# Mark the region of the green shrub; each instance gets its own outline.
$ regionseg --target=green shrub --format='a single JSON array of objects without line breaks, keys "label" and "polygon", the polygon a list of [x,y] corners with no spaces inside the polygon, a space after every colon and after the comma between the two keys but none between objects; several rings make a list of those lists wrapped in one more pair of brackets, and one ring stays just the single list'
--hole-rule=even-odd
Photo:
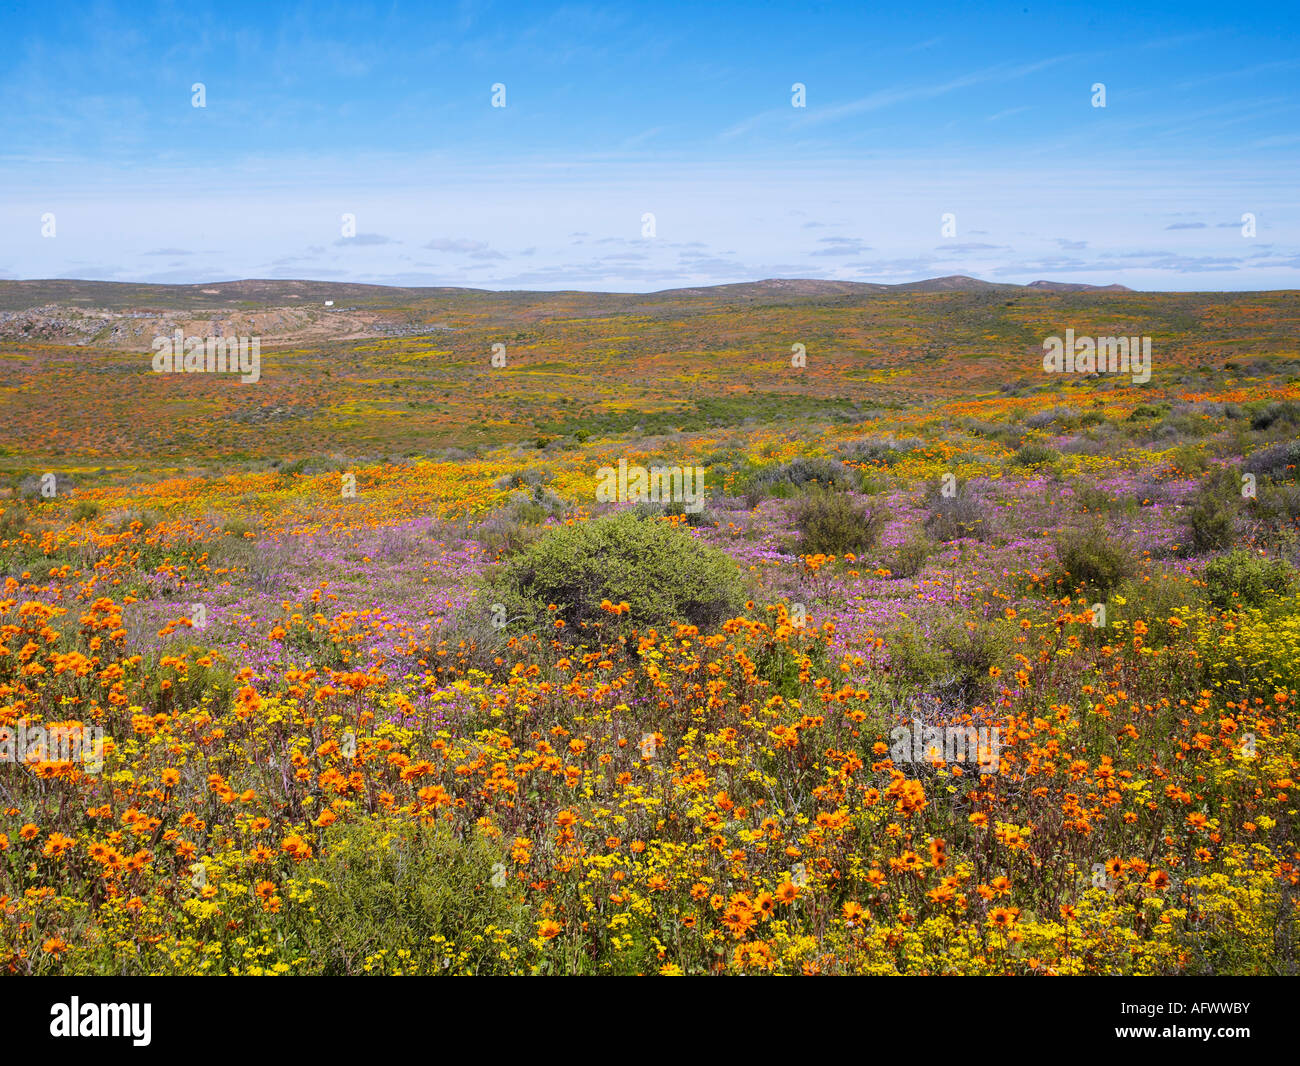
[{"label": "green shrub", "polygon": [[1103,593],[1112,589],[1133,573],[1135,567],[1133,558],[1126,546],[1116,541],[1113,532],[1100,524],[1067,528],[1055,537],[1055,549],[1061,573],[1058,578],[1071,590],[1083,586],[1093,593]]},{"label": "green shrub", "polygon": [[1292,401],[1275,401],[1251,410],[1251,427],[1256,430],[1263,430],[1271,428],[1275,425],[1288,425],[1293,426],[1300,425],[1300,406]]},{"label": "green shrub", "polygon": [[990,678],[990,668],[1004,664],[1012,653],[1006,627],[979,622],[973,629],[964,623],[946,622],[940,634],[940,641],[957,673],[956,683],[964,699],[970,703],[983,698],[999,685]]},{"label": "green shrub", "polygon": [[71,512],[71,520],[75,522],[83,522],[94,518],[98,516],[100,512],[100,506],[91,500],[82,500],[76,502]]},{"label": "green shrub", "polygon": [[1279,482],[1294,480],[1300,470],[1300,440],[1292,440],[1277,443],[1256,452],[1249,456],[1242,465],[1245,471],[1257,475],[1267,476],[1274,481]]},{"label": "green shrub", "polygon": [[898,441],[891,439],[864,439],[844,442],[838,449],[839,456],[860,463],[874,466],[891,467],[920,445],[919,441],[912,440]]},{"label": "green shrub", "polygon": [[1267,519],[1285,528],[1290,526],[1300,520],[1300,486],[1292,485],[1276,485],[1267,483],[1259,487],[1257,501],[1258,510]]},{"label": "green shrub", "polygon": [[1059,458],[1059,453],[1045,445],[1035,442],[1028,442],[1017,449],[1011,458],[1012,463],[1022,466],[1035,466],[1053,462]]},{"label": "green shrub", "polygon": [[[229,662],[221,654],[210,654],[205,648],[183,639],[176,639],[157,649],[151,656],[143,695],[152,707],[187,708],[198,706],[206,700],[222,711],[228,706],[238,686]],[[158,661],[167,657],[188,659],[191,665],[183,670],[166,670],[159,668]],[[161,684],[166,679],[170,684],[165,693]],[[207,658],[207,665],[197,665],[197,661]],[[187,632],[183,630],[177,637]]]},{"label": "green shrub", "polygon": [[1134,408],[1129,415],[1127,421],[1132,422],[1154,419],[1162,419],[1170,410],[1169,404],[1161,404],[1139,403]]},{"label": "green shrub", "polygon": [[858,553],[869,550],[877,544],[887,519],[885,511],[862,506],[846,495],[824,492],[812,493],[800,501],[795,511],[794,524],[800,535],[798,548],[801,554],[827,554],[842,555],[848,552]]},{"label": "green shrub", "polygon": [[1262,556],[1250,551],[1237,549],[1213,560],[1206,566],[1204,577],[1207,593],[1212,603],[1219,607],[1256,607],[1262,605],[1272,594],[1289,595],[1297,586],[1297,571],[1284,560]]},{"label": "green shrub", "polygon": [[861,484],[855,471],[837,460],[823,457],[798,457],[788,462],[760,467],[742,476],[743,492],[750,507],[756,506],[762,499],[771,497],[790,498],[806,488],[817,487],[825,489],[846,490]]},{"label": "green shrub", "polygon": [[1234,470],[1225,468],[1214,472],[1202,482],[1184,515],[1187,541],[1192,552],[1219,550],[1230,546],[1236,538],[1236,522],[1241,500],[1239,483]]},{"label": "green shrub", "polygon": [[1192,445],[1182,444],[1172,449],[1169,460],[1171,468],[1184,476],[1200,476],[1207,470],[1208,462],[1204,448]]},{"label": "green shrub", "polygon": [[969,434],[982,437],[999,442],[1007,446],[1018,445],[1026,433],[1026,428],[1017,424],[984,421],[971,418],[963,418],[959,424],[963,431]]},{"label": "green shrub", "polygon": [[928,512],[924,521],[926,531],[936,540],[946,542],[967,538],[982,539],[990,532],[990,524],[983,503],[968,489],[964,480],[959,480],[954,487],[954,495],[948,496],[943,495],[940,483],[927,481],[925,499]]},{"label": "green shrub", "polygon": [[[1121,582],[1110,596],[1107,606],[1108,618],[1111,623],[1121,619],[1129,623],[1140,618],[1149,628],[1144,640],[1149,647],[1157,648],[1186,640],[1188,630],[1169,624],[1169,619],[1182,616],[1189,610],[1203,608],[1205,601],[1203,591],[1192,578],[1176,571],[1157,571],[1146,578],[1133,577]],[[1179,680],[1193,685],[1197,684],[1195,672],[1179,675]]]},{"label": "green shrub", "polygon": [[311,464],[311,459],[306,456],[291,463],[283,464],[279,460],[272,462],[271,466],[280,476],[289,477],[306,473]]},{"label": "green shrub", "polygon": [[1011,651],[1007,631],[1000,627],[978,623],[974,629],[952,620],[937,620],[923,627],[916,621],[906,622],[886,637],[890,674],[894,684],[903,690],[916,689],[940,695],[948,702],[964,706],[985,700],[996,685],[989,673],[991,667],[1004,664]]},{"label": "green shrub", "polygon": [[1205,437],[1215,432],[1217,427],[1212,419],[1204,417],[1188,405],[1182,405],[1165,417],[1155,429],[1155,436],[1165,438],[1175,437],[1195,439]]},{"label": "green shrub", "polygon": [[1124,510],[1131,501],[1120,500],[1109,492],[1097,486],[1079,482],[1072,486],[1075,506],[1082,511],[1095,514],[1111,513],[1118,510]]},{"label": "green shrub", "polygon": [[707,508],[703,508],[697,511],[688,511],[684,502],[680,501],[672,501],[664,506],[663,512],[666,516],[675,517],[684,517],[688,526],[692,528],[706,528],[714,526],[718,521],[715,514]]},{"label": "green shrub", "polygon": [[1073,408],[1062,406],[1035,412],[1025,419],[1025,425],[1031,429],[1040,429],[1053,425],[1058,425],[1063,429],[1068,428],[1076,423],[1079,417],[1079,412]]},{"label": "green shrub", "polygon": [[[753,658],[757,676],[768,683],[774,696],[778,694],[787,699],[798,699],[807,683],[800,678],[804,675],[805,662],[810,663],[815,676],[825,676],[825,671],[832,669],[828,663],[827,644],[813,635],[810,639],[780,640],[769,638],[762,643]],[[804,634],[816,633],[811,627]]]},{"label": "green shrub", "polygon": [[497,490],[516,489],[532,489],[545,483],[548,479],[548,475],[541,469],[535,467],[524,469],[511,474],[502,475],[493,485]]},{"label": "green shrub", "polygon": [[560,636],[580,640],[587,627],[612,617],[599,606],[603,600],[629,604],[628,620],[637,627],[663,626],[676,621],[708,627],[737,614],[745,599],[740,569],[729,556],[669,522],[624,511],[619,514],[554,528],[502,565],[480,593],[487,605],[497,601],[507,608],[507,618],[522,616],[536,626],[558,617],[567,624]]},{"label": "green shrub", "polygon": [[0,539],[14,539],[28,523],[28,512],[22,504],[11,501],[0,516]]},{"label": "green shrub", "polygon": [[540,484],[534,484],[531,492],[517,491],[499,508],[472,528],[471,536],[489,550],[500,552],[514,552],[537,540],[547,519],[562,516],[566,506],[564,501]]},{"label": "green shrub", "polygon": [[[326,834],[318,856],[305,863],[296,879],[313,887],[314,920],[295,926],[292,947],[305,959],[307,973],[329,976],[392,972],[395,965],[404,971],[436,976],[448,957],[458,958],[457,971],[490,975],[505,968],[488,926],[512,930],[514,943],[523,943],[530,931],[512,885],[493,886],[494,864],[506,862],[496,846],[480,835],[463,841],[443,827],[433,828],[416,823],[395,832],[373,822],[336,826]],[[398,952],[410,953],[399,961]]]},{"label": "green shrub", "polygon": [[934,546],[929,539],[919,533],[915,532],[898,546],[889,568],[893,576],[908,578],[915,577],[925,565],[933,551]]},{"label": "green shrub", "polygon": [[901,687],[918,686],[924,687],[944,683],[953,677],[953,666],[950,658],[930,633],[922,630],[915,621],[909,621],[887,635],[886,643],[889,659],[889,672],[892,680]]}]

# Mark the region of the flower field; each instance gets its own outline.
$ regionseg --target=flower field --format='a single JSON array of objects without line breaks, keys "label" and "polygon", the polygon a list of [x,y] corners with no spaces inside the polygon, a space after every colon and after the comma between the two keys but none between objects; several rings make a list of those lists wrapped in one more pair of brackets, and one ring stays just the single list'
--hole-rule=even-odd
[{"label": "flower field", "polygon": [[[0,731],[47,739],[0,766],[0,967],[15,974],[1295,974],[1300,943],[1300,582],[1296,581],[1300,404],[1294,294],[979,297],[944,295],[730,305],[711,295],[633,307],[588,306],[572,293],[532,308],[478,294],[451,308],[448,340],[363,340],[265,353],[260,383],[151,375],[142,355],[35,344],[6,347],[21,384],[7,390],[0,558]],[[1042,374],[1030,338],[1081,314],[1158,321],[1156,374],[1148,385]],[[598,470],[620,462],[703,467],[709,495],[699,514],[645,502],[597,503]],[[564,540],[616,521],[650,524],[635,556],[591,554],[543,596],[545,568],[576,567]],[[925,730],[985,730],[997,747],[976,761],[931,743]],[[94,759],[56,757],[58,729],[98,738]],[[495,335],[510,345],[511,363],[494,376],[486,356]],[[792,338],[808,344],[807,372],[784,365]],[[32,488],[50,470],[57,492]]]}]

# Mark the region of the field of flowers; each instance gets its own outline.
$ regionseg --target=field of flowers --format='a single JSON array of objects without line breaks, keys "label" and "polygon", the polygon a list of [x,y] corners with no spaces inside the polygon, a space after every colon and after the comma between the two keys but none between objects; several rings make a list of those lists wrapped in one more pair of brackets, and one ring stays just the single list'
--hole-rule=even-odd
[{"label": "field of flowers", "polygon": [[[7,352],[24,382],[5,397],[11,423],[0,534],[0,738],[47,737],[0,768],[0,967],[19,974],[1295,974],[1300,966],[1300,710],[1300,406],[1293,299],[1240,295],[1190,311],[1170,298],[1166,361],[1148,386],[1037,375],[1023,341],[1063,303],[965,303],[970,329],[945,296],[886,311],[817,306],[530,314],[501,377],[385,340],[314,353],[335,375],[315,373],[308,351],[267,355],[261,385],[152,377],[128,356],[42,346]],[[703,467],[709,496],[702,512],[639,502],[597,503],[598,470],[620,463]],[[583,530],[645,537],[635,554],[599,551],[556,578],[565,595],[532,600]],[[833,367],[801,379],[744,354],[787,351],[799,336],[837,338]],[[918,731],[969,727],[998,738],[992,761],[956,758]],[[599,376],[576,352],[616,361],[629,336],[658,353]],[[102,739],[89,761],[53,749],[59,729]],[[733,351],[668,346],[674,321],[686,337],[731,336]],[[655,382],[690,379],[693,407],[666,406]],[[495,335],[489,322],[458,358]]]}]

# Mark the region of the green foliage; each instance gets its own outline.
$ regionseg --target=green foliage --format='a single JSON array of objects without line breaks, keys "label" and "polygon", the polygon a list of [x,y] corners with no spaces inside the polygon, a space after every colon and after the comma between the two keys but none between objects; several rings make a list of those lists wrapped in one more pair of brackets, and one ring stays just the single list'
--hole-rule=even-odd
[{"label": "green foliage", "polygon": [[[221,710],[229,705],[237,686],[231,665],[221,656],[195,644],[178,640],[173,644],[159,649],[156,656],[151,656],[150,684],[144,692],[152,707],[190,709],[206,702]],[[186,669],[169,668],[166,672],[157,668],[156,662],[164,657],[182,658],[187,660]],[[170,682],[168,690],[164,693],[161,683],[164,679]],[[206,659],[209,665],[199,665],[199,659]]]},{"label": "green foliage", "polygon": [[1133,422],[1163,418],[1172,408],[1167,404],[1138,403],[1128,416],[1128,421]]},{"label": "green foliage", "polygon": [[805,629],[805,639],[796,642],[769,640],[762,645],[754,659],[757,676],[771,685],[771,692],[788,699],[798,698],[804,690],[804,684],[800,679],[806,657],[814,673],[823,675],[829,669],[826,643],[816,638]]},{"label": "green foliage", "polygon": [[304,474],[307,470],[310,464],[310,457],[304,457],[290,463],[282,463],[278,460],[272,463],[272,467],[276,469],[279,475],[287,477]]},{"label": "green foliage", "polygon": [[920,441],[910,440],[899,441],[891,438],[881,439],[872,438],[845,442],[838,450],[839,456],[863,464],[881,467],[891,467],[920,445]]},{"label": "green foliage", "polygon": [[1060,570],[1059,579],[1069,590],[1085,586],[1090,592],[1098,594],[1109,591],[1134,572],[1135,566],[1133,558],[1127,546],[1117,540],[1113,531],[1098,522],[1084,526],[1067,527],[1055,539],[1055,549]]},{"label": "green foliage", "polygon": [[948,678],[952,674],[951,662],[930,633],[924,631],[912,620],[898,626],[889,636],[887,644],[891,680],[901,687],[915,686],[931,686]]},{"label": "green foliage", "polygon": [[1258,488],[1257,506],[1260,514],[1268,520],[1285,530],[1300,521],[1300,486],[1287,484],[1277,485],[1266,483]]},{"label": "green foliage", "polygon": [[749,506],[756,506],[762,499],[770,497],[789,498],[804,490],[814,488],[845,490],[860,486],[861,482],[856,472],[837,460],[823,457],[798,457],[788,462],[759,467],[742,475],[743,491]]},{"label": "green foliage", "polygon": [[1134,500],[1117,498],[1111,492],[1085,482],[1077,482],[1072,485],[1073,497],[1076,507],[1083,512],[1095,514],[1107,514],[1130,509],[1134,506]]},{"label": "green foliage", "polygon": [[1079,411],[1069,407],[1055,407],[1030,414],[1025,420],[1025,425],[1031,429],[1041,429],[1050,426],[1056,426],[1060,429],[1067,429],[1078,423],[1079,417]]},{"label": "green foliage", "polygon": [[81,500],[76,502],[71,512],[71,520],[74,522],[80,522],[89,520],[97,517],[100,512],[100,506],[91,500]]},{"label": "green foliage", "polygon": [[285,647],[295,653],[292,658],[298,662],[315,664],[330,669],[343,669],[347,661],[344,653],[347,648],[346,639],[329,632],[329,630],[309,623],[299,623],[288,626],[283,642]]},{"label": "green foliage", "polygon": [[1026,427],[1016,424],[993,422],[964,417],[959,424],[965,433],[999,442],[1008,447],[1018,446],[1025,434]]},{"label": "green foliage", "polygon": [[[1144,640],[1147,647],[1160,648],[1185,641],[1186,631],[1169,623],[1171,618],[1185,620],[1189,611],[1203,607],[1205,602],[1203,592],[1191,577],[1177,572],[1157,571],[1149,575],[1135,576],[1125,580],[1110,594],[1107,604],[1107,620],[1112,624],[1121,620],[1127,623],[1140,619],[1149,627]],[[1172,671],[1168,676],[1168,684],[1176,686],[1186,685],[1195,688],[1199,683],[1195,671]],[[1113,630],[1098,630],[1105,639],[1113,639]]]},{"label": "green foliage", "polygon": [[1253,695],[1269,699],[1277,690],[1295,687],[1296,663],[1300,661],[1300,594],[1283,597],[1268,597],[1260,607],[1243,607],[1236,616],[1232,630],[1203,628],[1197,638],[1210,677],[1229,686],[1240,695]]},{"label": "green foliage", "polygon": [[523,469],[512,474],[502,475],[495,483],[494,487],[499,490],[504,490],[514,488],[532,489],[545,483],[548,479],[547,473],[535,467]]},{"label": "green foliage", "polygon": [[899,545],[889,567],[893,576],[908,578],[915,577],[923,568],[934,550],[934,546],[930,540],[915,530],[906,540]]},{"label": "green foliage", "polygon": [[994,684],[989,674],[990,667],[1002,665],[1009,656],[1011,647],[1006,629],[988,624],[977,624],[974,629],[955,621],[938,621],[926,629],[911,620],[891,633],[888,643],[890,676],[899,691],[920,690],[936,693],[957,704],[967,705],[988,698]]},{"label": "green foliage", "polygon": [[1248,457],[1243,464],[1243,469],[1247,472],[1268,477],[1276,482],[1294,481],[1300,471],[1300,440],[1291,440],[1277,443],[1259,450]]},{"label": "green foliage", "polygon": [[502,602],[511,618],[522,614],[536,626],[558,617],[567,624],[561,635],[578,641],[587,626],[612,619],[600,602],[629,603],[628,621],[636,627],[665,626],[673,621],[708,626],[736,615],[745,600],[740,569],[729,556],[669,522],[628,512],[555,528],[506,562],[482,592],[484,603]]},{"label": "green foliage", "polygon": [[1279,426],[1300,426],[1300,405],[1292,401],[1273,401],[1251,410],[1251,427],[1256,430],[1264,430]]},{"label": "green foliage", "polygon": [[512,930],[516,944],[524,941],[529,931],[511,885],[493,886],[494,864],[505,862],[505,856],[483,836],[460,840],[444,827],[431,828],[417,823],[397,830],[366,822],[341,826],[326,834],[320,856],[305,863],[299,881],[311,885],[315,919],[293,926],[292,948],[306,959],[300,972],[328,976],[352,976],[374,971],[392,973],[398,951],[410,952],[400,967],[405,971],[435,976],[443,970],[445,958],[469,956],[458,969],[486,975],[506,970],[488,927]]},{"label": "green foliage", "polygon": [[716,515],[706,507],[698,511],[688,511],[684,502],[675,500],[663,505],[663,514],[670,517],[684,517],[687,525],[692,528],[706,528],[715,525],[717,521]]},{"label": "green foliage", "polygon": [[1236,538],[1236,521],[1241,501],[1239,480],[1233,470],[1225,468],[1214,472],[1202,482],[1184,516],[1187,539],[1192,552],[1219,550],[1230,546]]},{"label": "green foliage", "polygon": [[800,534],[798,548],[801,554],[827,554],[842,555],[847,552],[859,553],[873,548],[878,542],[888,517],[882,509],[859,505],[850,496],[823,491],[812,493],[802,499],[795,509],[794,524]]},{"label": "green foliage", "polygon": [[1211,561],[1206,567],[1204,577],[1207,595],[1212,603],[1219,607],[1259,607],[1272,595],[1289,595],[1297,587],[1297,571],[1284,560],[1263,556],[1250,551],[1237,549]]},{"label": "green foliage", "polygon": [[11,500],[0,516],[0,539],[13,539],[25,528],[28,522],[28,510],[20,503]]},{"label": "green foliage", "polygon": [[1170,466],[1176,471],[1185,476],[1198,476],[1204,473],[1209,465],[1204,448],[1192,445],[1182,444],[1173,449],[1170,456]]},{"label": "green foliage", "polygon": [[1011,458],[1011,462],[1020,466],[1036,466],[1053,462],[1060,457],[1058,452],[1038,442],[1028,442],[1018,448]]},{"label": "green foliage", "polygon": [[564,501],[552,493],[539,482],[521,482],[532,485],[531,492],[520,491],[513,494],[503,506],[475,526],[472,532],[473,538],[490,550],[509,553],[516,551],[537,540],[542,534],[542,525],[550,518],[559,518],[567,508]]},{"label": "green foliage", "polygon": [[939,482],[927,482],[924,501],[927,508],[927,514],[924,521],[927,533],[936,540],[946,542],[968,538],[983,539],[990,531],[990,524],[984,506],[980,500],[968,487],[964,479],[959,479],[953,487],[954,495],[944,496]]}]

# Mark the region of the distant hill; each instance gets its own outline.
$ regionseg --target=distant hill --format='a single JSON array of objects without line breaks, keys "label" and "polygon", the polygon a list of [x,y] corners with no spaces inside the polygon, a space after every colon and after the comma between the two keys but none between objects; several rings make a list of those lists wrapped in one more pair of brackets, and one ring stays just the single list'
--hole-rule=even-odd
[{"label": "distant hill", "polygon": [[1120,285],[1101,286],[1040,280],[1027,285],[990,282],[960,274],[894,285],[819,279],[768,279],[734,284],[677,288],[645,293],[558,291],[500,291],[452,287],[406,287],[304,280],[249,279],[173,285],[74,280],[0,281],[0,341],[147,352],[156,337],[173,335],[179,329],[187,336],[257,336],[267,345],[310,345],[323,342],[438,334],[472,324],[501,331],[553,322],[630,315],[659,320],[756,308],[823,309],[859,306],[875,315],[895,300],[958,301],[1053,305],[1060,301],[1150,295],[1159,305],[1189,294],[1138,294]]},{"label": "distant hill", "polygon": [[192,311],[243,310],[318,305],[332,299],[336,308],[351,303],[370,307],[402,305],[434,299],[493,296],[508,300],[522,297],[533,301],[616,298],[633,301],[653,298],[704,297],[723,300],[780,297],[818,297],[888,293],[993,292],[1008,291],[1073,292],[1130,292],[1122,285],[1094,286],[1077,283],[1036,281],[1028,285],[988,282],[960,274],[901,284],[891,284],[812,279],[768,279],[743,283],[675,288],[646,293],[497,290],[451,287],[408,287],[322,281],[251,279],[173,285],[77,280],[0,280],[0,311],[20,311],[49,305],[115,311]]},{"label": "distant hill", "polygon": [[781,295],[809,297],[879,293],[1003,292],[1028,290],[1060,292],[1133,292],[1123,285],[1094,286],[1081,283],[1066,283],[1036,281],[1028,285],[989,282],[963,275],[951,275],[908,283],[892,284],[813,279],[768,279],[752,282],[661,290],[647,295],[658,297],[664,296],[754,298]]},{"label": "distant hill", "polygon": [[1057,292],[1130,292],[1135,291],[1123,285],[1113,284],[1102,286],[1097,286],[1080,283],[1055,282],[1043,280],[1037,280],[1025,287],[1042,291]]}]

